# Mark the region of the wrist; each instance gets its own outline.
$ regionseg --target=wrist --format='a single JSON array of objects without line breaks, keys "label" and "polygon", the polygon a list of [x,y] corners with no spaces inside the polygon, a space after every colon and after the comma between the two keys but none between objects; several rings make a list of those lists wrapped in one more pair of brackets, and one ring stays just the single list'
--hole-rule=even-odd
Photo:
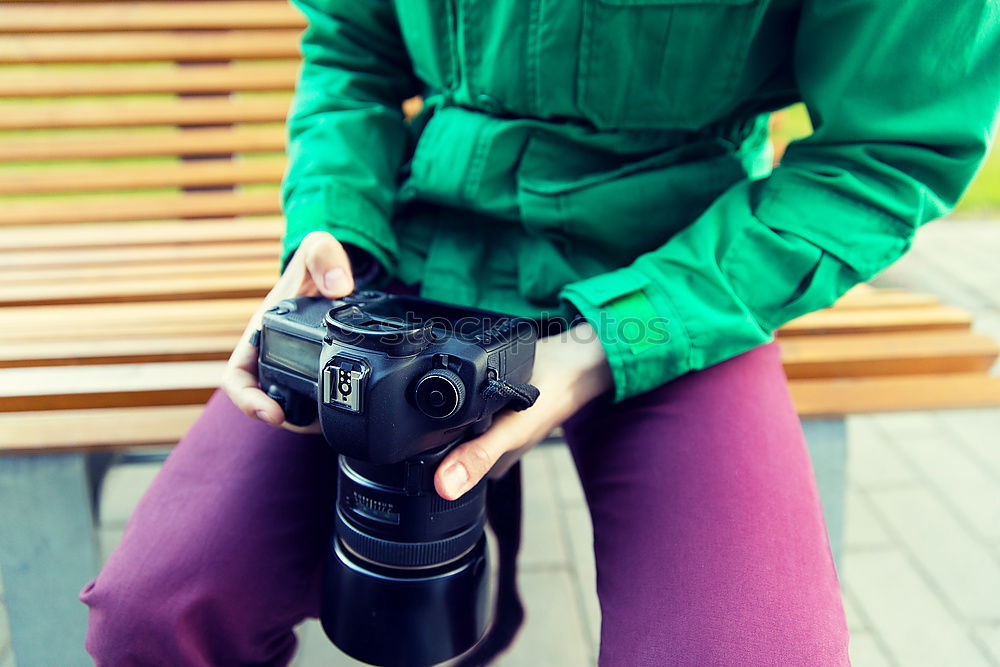
[{"label": "wrist", "polygon": [[567,392],[573,395],[573,403],[578,406],[603,393],[612,387],[612,378],[605,351],[593,327],[586,320],[561,334],[539,341],[544,351],[539,357],[552,366],[552,370],[556,377],[560,377]]}]

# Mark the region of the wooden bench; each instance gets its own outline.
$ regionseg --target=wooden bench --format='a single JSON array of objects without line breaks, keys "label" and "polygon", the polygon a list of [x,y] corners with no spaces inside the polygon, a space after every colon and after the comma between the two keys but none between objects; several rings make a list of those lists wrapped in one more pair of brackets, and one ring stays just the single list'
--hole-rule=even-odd
[{"label": "wooden bench", "polygon": [[[198,414],[247,318],[275,278],[281,225],[277,187],[283,168],[283,122],[297,67],[297,41],[303,20],[281,0],[51,2],[39,0],[0,4],[0,328],[0,565],[15,650],[21,665],[89,664],[81,650],[86,611],[74,594],[97,569],[90,500],[94,452],[175,443]],[[806,428],[821,483],[833,544],[839,544],[845,449],[844,415],[856,412],[1000,404],[1000,380],[985,373],[998,354],[996,342],[970,331],[970,316],[927,295],[859,287],[831,309],[801,318],[779,332],[794,398]]]}]

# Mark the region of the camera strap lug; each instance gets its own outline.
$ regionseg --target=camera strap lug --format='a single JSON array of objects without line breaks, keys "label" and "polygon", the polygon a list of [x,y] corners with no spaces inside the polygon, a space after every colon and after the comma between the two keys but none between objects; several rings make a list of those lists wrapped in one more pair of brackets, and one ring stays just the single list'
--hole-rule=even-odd
[{"label": "camera strap lug", "polygon": [[517,411],[525,410],[534,404],[540,393],[536,386],[526,383],[511,383],[498,378],[490,378],[483,391],[483,396],[488,399],[506,400],[506,406]]}]

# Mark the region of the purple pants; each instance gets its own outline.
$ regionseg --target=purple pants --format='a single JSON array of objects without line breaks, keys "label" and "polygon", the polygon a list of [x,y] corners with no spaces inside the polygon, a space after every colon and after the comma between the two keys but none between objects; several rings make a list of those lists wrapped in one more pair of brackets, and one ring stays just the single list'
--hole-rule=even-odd
[{"label": "purple pants", "polygon": [[[593,517],[602,622],[600,664],[611,666],[748,666],[819,667],[848,664],[846,625],[811,468],[797,418],[790,402],[776,344],[771,344],[702,371],[689,374],[658,389],[613,406],[598,398],[568,422],[565,431]],[[214,395],[201,418],[174,451],[129,521],[121,544],[81,598],[91,609],[87,647],[100,666],[279,665],[288,663],[295,649],[294,624],[318,613],[320,569],[332,519],[336,460],[320,438],[280,431],[244,417],[222,394]]]}]

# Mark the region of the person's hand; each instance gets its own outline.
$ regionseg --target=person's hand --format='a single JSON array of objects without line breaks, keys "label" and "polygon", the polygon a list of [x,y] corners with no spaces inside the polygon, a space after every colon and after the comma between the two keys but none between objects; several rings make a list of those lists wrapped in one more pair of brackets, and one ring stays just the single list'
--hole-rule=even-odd
[{"label": "person's hand", "polygon": [[482,435],[455,448],[439,465],[434,480],[436,491],[445,499],[454,500],[472,488],[488,473],[493,477],[501,476],[525,453],[585,404],[611,387],[612,379],[604,351],[591,324],[583,323],[567,333],[538,340],[531,383],[540,390],[539,398],[533,406],[521,412],[510,411],[498,413],[489,429]]},{"label": "person's hand", "polygon": [[249,343],[251,336],[260,326],[263,313],[284,299],[300,296],[323,296],[329,298],[340,298],[353,292],[354,284],[349,258],[343,246],[328,232],[317,231],[306,236],[290,261],[284,273],[265,298],[250,320],[230,358],[221,385],[235,405],[245,414],[274,426],[281,425],[290,430],[299,431],[318,432],[318,423],[304,429],[285,423],[282,408],[259,388],[257,374],[258,349]]}]

